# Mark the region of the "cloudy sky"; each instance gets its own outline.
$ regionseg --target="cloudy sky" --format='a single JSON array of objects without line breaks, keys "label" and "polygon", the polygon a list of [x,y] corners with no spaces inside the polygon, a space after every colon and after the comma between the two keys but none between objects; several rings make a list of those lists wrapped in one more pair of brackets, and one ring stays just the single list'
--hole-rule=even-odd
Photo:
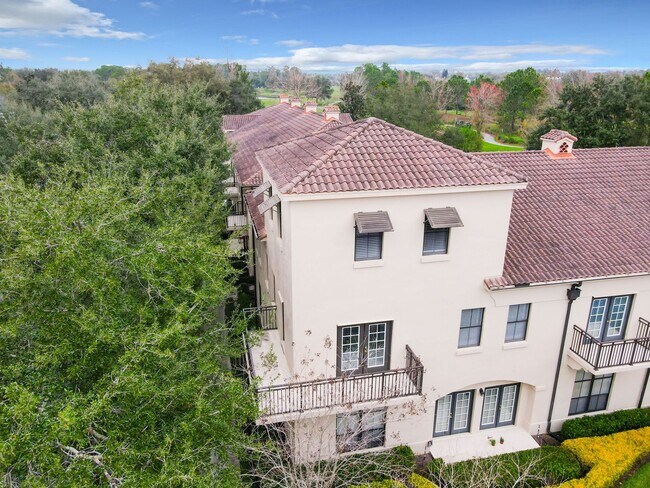
[{"label": "cloudy sky", "polygon": [[13,67],[27,66],[93,69],[103,64],[134,66],[170,58],[201,58],[213,61],[236,60],[253,70],[270,66],[294,65],[310,71],[334,72],[347,71],[359,64],[387,62],[395,66],[426,71],[506,71],[528,66],[539,68],[650,69],[650,0],[548,0],[544,1],[408,0],[318,0],[0,0],[0,64]]}]

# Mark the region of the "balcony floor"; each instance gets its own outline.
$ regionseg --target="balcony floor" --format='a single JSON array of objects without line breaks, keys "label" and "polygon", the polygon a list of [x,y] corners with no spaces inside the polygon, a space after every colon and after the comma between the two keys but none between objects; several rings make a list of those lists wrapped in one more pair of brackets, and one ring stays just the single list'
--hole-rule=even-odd
[{"label": "balcony floor", "polygon": [[260,379],[260,386],[266,386],[277,385],[292,382],[292,377],[283,348],[281,339],[278,329],[262,331],[260,343],[251,347],[251,355],[253,363],[254,375]]}]

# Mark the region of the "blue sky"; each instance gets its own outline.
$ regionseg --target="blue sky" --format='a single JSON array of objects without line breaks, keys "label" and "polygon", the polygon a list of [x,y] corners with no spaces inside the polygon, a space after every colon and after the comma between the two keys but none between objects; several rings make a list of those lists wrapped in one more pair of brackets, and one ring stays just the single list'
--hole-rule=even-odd
[{"label": "blue sky", "polygon": [[268,66],[296,65],[306,70],[326,72],[348,71],[358,64],[387,62],[396,66],[436,72],[446,67],[452,72],[507,71],[531,65],[537,68],[650,69],[650,0],[483,1],[467,0],[376,1],[334,0],[309,1],[301,0],[0,0],[0,64],[13,67],[48,67],[93,69],[103,64],[145,65],[150,61],[163,61],[173,56],[181,59],[198,57],[212,61],[237,60],[254,70]]}]

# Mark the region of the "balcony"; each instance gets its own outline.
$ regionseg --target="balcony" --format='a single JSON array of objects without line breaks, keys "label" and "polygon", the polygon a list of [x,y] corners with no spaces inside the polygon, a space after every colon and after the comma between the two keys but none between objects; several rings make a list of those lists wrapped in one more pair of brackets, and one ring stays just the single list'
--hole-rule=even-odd
[{"label": "balcony", "polygon": [[[267,378],[290,377],[284,356],[277,358],[280,366],[271,373],[264,364],[264,358],[268,351],[281,351],[278,332],[274,330],[267,332],[266,343],[255,347],[255,353],[248,347],[247,358],[247,366],[251,380],[257,376],[262,383],[256,387],[256,394],[263,421],[272,421],[287,420],[294,414],[369,402],[381,402],[422,394],[422,389],[424,368],[420,360],[407,344],[405,351],[405,367],[379,372],[344,376],[325,379],[274,384]],[[256,365],[265,371],[255,371]]]},{"label": "balcony", "polygon": [[267,305],[265,306],[246,308],[243,311],[244,317],[248,319],[252,328],[262,330],[273,330],[277,329],[277,323],[276,319],[277,305]]},{"label": "balcony", "polygon": [[639,324],[636,338],[608,342],[596,339],[580,328],[574,325],[573,337],[570,345],[569,354],[580,366],[593,374],[616,372],[645,368],[650,366],[650,323],[646,320],[639,317]]},{"label": "balcony", "polygon": [[227,218],[227,230],[231,232],[239,230],[243,228],[247,225],[247,219],[246,210],[243,202],[241,201],[231,202]]}]

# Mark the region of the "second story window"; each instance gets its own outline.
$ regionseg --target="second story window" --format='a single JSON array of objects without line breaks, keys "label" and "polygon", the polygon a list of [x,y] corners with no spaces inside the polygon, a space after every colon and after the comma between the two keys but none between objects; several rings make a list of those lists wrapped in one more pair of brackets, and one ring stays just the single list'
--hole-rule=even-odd
[{"label": "second story window", "polygon": [[530,304],[519,304],[517,305],[510,305],[508,315],[507,327],[506,328],[505,342],[524,341],[526,337],[528,320],[530,308]]},{"label": "second story window", "polygon": [[354,214],[355,224],[355,238],[354,261],[378,260],[382,258],[383,244],[383,233],[394,231],[387,212],[378,211],[376,212],[360,212]]},{"label": "second story window", "polygon": [[461,322],[459,335],[458,346],[460,348],[479,346],[481,338],[482,326],[484,312],[484,308],[477,308],[473,309],[466,309],[461,311]]},{"label": "second story window", "polygon": [[628,295],[609,297],[593,298],[587,326],[587,333],[593,337],[602,341],[612,341],[624,338],[632,297]]},{"label": "second story window", "polygon": [[448,250],[449,228],[432,228],[429,222],[425,220],[424,225],[424,234],[423,255],[447,254]]},{"label": "second story window", "polygon": [[425,210],[423,253],[424,256],[431,255],[443,255],[448,253],[448,249],[450,230],[453,227],[462,227],[463,224],[455,208],[451,207],[445,207],[443,208],[430,208]]}]

